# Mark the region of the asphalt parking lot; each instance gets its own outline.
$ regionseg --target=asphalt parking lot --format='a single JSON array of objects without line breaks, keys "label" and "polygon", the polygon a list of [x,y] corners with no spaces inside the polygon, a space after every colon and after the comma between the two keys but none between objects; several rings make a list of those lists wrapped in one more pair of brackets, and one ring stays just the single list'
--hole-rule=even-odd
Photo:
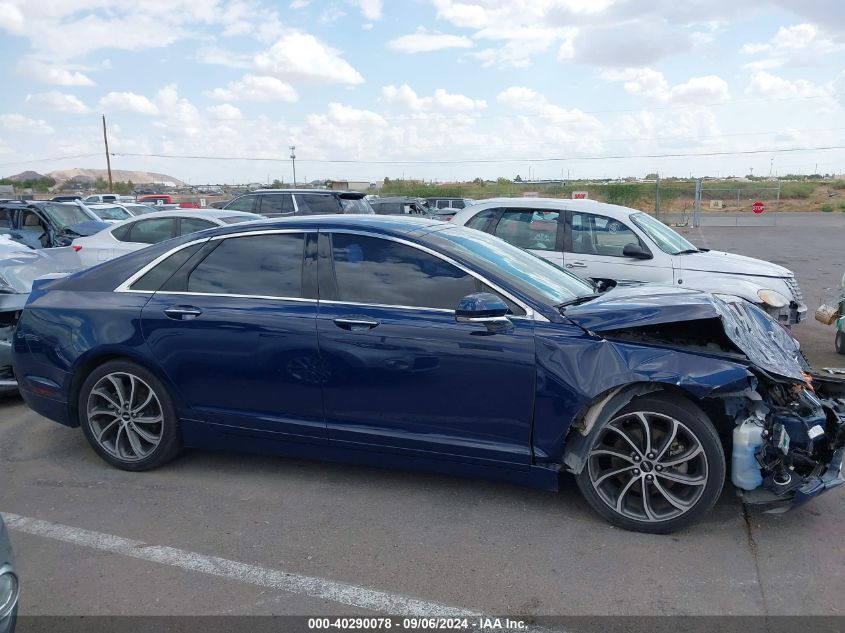
[{"label": "asphalt parking lot", "polygon": [[[158,471],[135,474],[111,469],[90,450],[80,432],[45,421],[14,398],[0,402],[0,510],[12,518],[10,528],[24,586],[20,613],[33,615],[256,614],[367,614],[382,604],[416,605],[435,610],[442,605],[493,614],[758,615],[842,615],[845,590],[845,491],[838,489],[785,516],[746,512],[728,489],[710,516],[694,527],[671,536],[633,534],[609,526],[586,506],[569,477],[558,495],[498,483],[340,465],[222,453],[190,452]],[[843,215],[820,214],[778,214],[776,226],[687,229],[685,233],[697,245],[764,258],[794,269],[812,314],[795,332],[815,367],[845,366],[845,358],[833,353],[833,330],[811,320],[824,288],[835,288],[845,267]]]}]

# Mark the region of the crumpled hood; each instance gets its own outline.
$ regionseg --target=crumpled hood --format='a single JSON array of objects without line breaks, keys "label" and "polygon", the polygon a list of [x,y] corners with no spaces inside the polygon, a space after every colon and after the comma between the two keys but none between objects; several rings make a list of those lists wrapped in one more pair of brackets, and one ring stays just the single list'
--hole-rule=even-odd
[{"label": "crumpled hood", "polygon": [[[14,241],[6,239],[0,241],[0,276],[14,289],[16,293],[25,294],[30,292],[34,280],[48,274],[75,270],[72,264],[67,262],[61,257],[56,256],[48,250],[34,250]],[[67,249],[54,249],[62,251]]]},{"label": "crumpled hood", "polygon": [[758,259],[721,251],[705,251],[697,253],[692,253],[676,256],[676,264],[681,269],[686,270],[732,274],[739,274],[747,276],[786,277],[791,277],[792,273],[787,268]]},{"label": "crumpled hood", "polygon": [[720,319],[726,335],[749,359],[753,364],[768,372],[803,381],[805,376],[799,345],[787,331],[760,308],[740,298],[666,286],[638,284],[634,285],[621,285],[589,302],[565,308],[565,316],[585,329],[597,333],[670,323],[716,318]]}]

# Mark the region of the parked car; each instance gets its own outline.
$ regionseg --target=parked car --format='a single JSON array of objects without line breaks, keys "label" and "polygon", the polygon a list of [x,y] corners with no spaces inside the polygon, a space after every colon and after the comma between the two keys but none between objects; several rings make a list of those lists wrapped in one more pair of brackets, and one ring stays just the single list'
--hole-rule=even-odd
[{"label": "parked car", "polygon": [[87,237],[74,240],[71,246],[78,256],[83,267],[87,267],[172,238],[219,226],[264,219],[259,215],[234,211],[210,210],[192,211],[165,211],[133,218],[110,226],[105,230]]},{"label": "parked car", "polygon": [[473,199],[469,198],[447,197],[431,197],[426,199],[428,205],[432,210],[437,209],[445,210],[446,209],[461,210],[475,203]]},{"label": "parked car", "polygon": [[67,426],[79,426],[98,455],[117,468],[137,471],[160,467],[186,447],[236,449],[487,476],[556,491],[561,471],[572,472],[587,502],[610,522],[632,530],[665,533],[691,523],[709,511],[722,490],[727,465],[722,440],[732,447],[731,479],[746,501],[792,507],[845,482],[841,471],[845,454],[845,382],[810,375],[796,343],[787,330],[750,302],[677,287],[622,285],[600,295],[585,280],[486,233],[411,216],[305,216],[217,229],[178,238],[60,279],[35,281],[14,338],[13,362],[23,398],[37,413]]},{"label": "parked car", "polygon": [[581,276],[610,285],[622,281],[653,282],[739,296],[759,306],[784,325],[795,325],[805,319],[807,308],[793,273],[786,268],[758,259],[696,247],[680,234],[653,217],[630,208],[587,200],[524,198],[504,198],[483,201],[457,214],[451,222],[487,232],[538,255]]},{"label": "parked car", "polygon": [[404,196],[398,196],[394,197],[381,197],[369,202],[376,214],[385,215],[425,215],[429,213],[429,208],[423,199]]},{"label": "parked car", "polygon": [[11,544],[3,518],[0,515],[0,633],[14,633],[16,625],[18,600],[20,593],[20,582],[15,569]]},{"label": "parked car", "polygon": [[223,208],[245,212],[258,213],[266,217],[281,217],[295,215],[320,214],[371,214],[375,212],[363,193],[348,191],[337,191],[317,189],[262,189],[242,195],[228,202]]},{"label": "parked car", "polygon": [[73,202],[77,200],[81,200],[82,196],[78,194],[72,195],[60,195],[52,197],[50,200],[54,202]]},{"label": "parked car", "polygon": [[144,204],[130,203],[98,203],[94,204],[88,204],[85,206],[102,220],[109,222],[120,221],[141,215],[160,212],[163,208],[150,206]]},{"label": "parked car", "polygon": [[111,193],[105,194],[96,194],[85,197],[82,201],[87,204],[92,203],[103,203],[126,202],[135,202],[135,198],[132,196],[127,196]]},{"label": "parked car", "polygon": [[62,247],[69,246],[73,238],[91,235],[109,226],[82,204],[60,203],[50,201],[0,202],[0,235],[7,235],[13,240],[35,249]]}]

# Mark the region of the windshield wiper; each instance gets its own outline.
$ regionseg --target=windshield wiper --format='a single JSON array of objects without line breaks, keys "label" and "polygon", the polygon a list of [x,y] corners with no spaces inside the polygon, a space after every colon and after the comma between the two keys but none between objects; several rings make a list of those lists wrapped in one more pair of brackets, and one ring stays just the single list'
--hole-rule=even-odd
[{"label": "windshield wiper", "polygon": [[601,296],[600,294],[589,294],[587,295],[583,295],[559,304],[553,306],[563,312],[567,306],[568,307],[582,304],[588,302]]},{"label": "windshield wiper", "polygon": [[685,254],[697,253],[702,252],[700,249],[694,248],[692,249],[687,249],[679,251],[675,253],[676,255]]}]

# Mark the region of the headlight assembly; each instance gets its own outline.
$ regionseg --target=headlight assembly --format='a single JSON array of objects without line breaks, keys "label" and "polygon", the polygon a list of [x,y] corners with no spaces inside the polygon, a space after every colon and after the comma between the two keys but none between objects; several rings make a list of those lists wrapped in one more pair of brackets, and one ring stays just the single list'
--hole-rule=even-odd
[{"label": "headlight assembly", "polygon": [[761,301],[768,306],[775,308],[782,308],[788,306],[790,302],[790,300],[782,294],[772,289],[759,289],[757,294]]},{"label": "headlight assembly", "polygon": [[0,620],[10,615],[14,608],[17,602],[19,594],[19,583],[16,575],[8,567],[0,568]]}]

